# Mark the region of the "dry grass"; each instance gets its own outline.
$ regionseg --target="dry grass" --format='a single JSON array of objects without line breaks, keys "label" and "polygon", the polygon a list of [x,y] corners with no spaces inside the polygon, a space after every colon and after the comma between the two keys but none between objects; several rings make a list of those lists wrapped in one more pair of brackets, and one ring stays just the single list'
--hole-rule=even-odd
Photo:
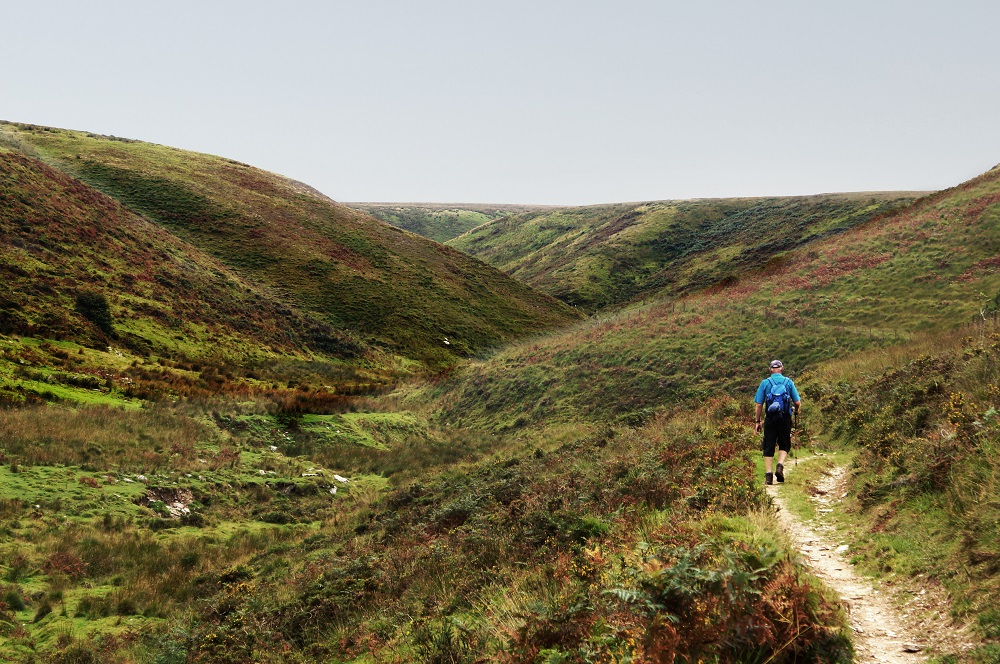
[{"label": "dry grass", "polygon": [[212,439],[210,430],[196,420],[167,408],[157,407],[135,411],[106,407],[92,407],[77,410],[51,406],[47,407],[0,411],[0,440],[7,455],[16,457],[21,463],[31,465],[50,465],[59,464],[106,468],[110,466],[125,470],[139,470],[163,467],[169,462],[177,469],[192,467],[195,447]]}]

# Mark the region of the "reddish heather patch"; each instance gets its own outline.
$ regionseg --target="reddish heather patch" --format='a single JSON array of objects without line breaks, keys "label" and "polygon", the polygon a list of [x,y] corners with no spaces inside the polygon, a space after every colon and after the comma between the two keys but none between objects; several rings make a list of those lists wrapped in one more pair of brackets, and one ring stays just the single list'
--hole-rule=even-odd
[{"label": "reddish heather patch", "polygon": [[230,165],[220,166],[213,164],[216,170],[220,174],[221,178],[246,191],[251,191],[269,196],[281,196],[284,192],[279,189],[273,180],[274,176],[267,177],[260,171],[251,167]]},{"label": "reddish heather patch", "polygon": [[709,297],[709,301],[720,297],[729,303],[745,300],[759,291],[761,287],[760,278],[742,278],[736,283],[721,287],[716,287],[706,293]]},{"label": "reddish heather patch", "polygon": [[810,288],[815,284],[815,280],[812,278],[804,276],[794,276],[782,280],[776,288],[776,292],[781,292],[805,290]]},{"label": "reddish heather patch", "polygon": [[366,273],[372,270],[372,266],[368,260],[362,255],[332,240],[327,240],[318,236],[316,244],[321,245],[321,250],[324,255],[336,262],[344,264],[358,272]]},{"label": "reddish heather patch", "polygon": [[862,269],[872,269],[893,258],[893,252],[885,252],[877,255],[866,255],[857,253],[838,256],[828,263],[816,266],[809,274],[795,276],[782,280],[779,289],[783,291],[812,289],[826,285],[839,278]]},{"label": "reddish heather patch", "polygon": [[1000,256],[996,256],[991,258],[980,261],[968,269],[961,275],[956,278],[957,281],[964,282],[968,282],[985,275],[994,273],[1000,266]]},{"label": "reddish heather patch", "polygon": [[993,205],[1000,204],[1000,191],[991,195],[978,198],[971,202],[962,213],[963,218],[967,224],[971,224],[980,220],[987,208]]}]

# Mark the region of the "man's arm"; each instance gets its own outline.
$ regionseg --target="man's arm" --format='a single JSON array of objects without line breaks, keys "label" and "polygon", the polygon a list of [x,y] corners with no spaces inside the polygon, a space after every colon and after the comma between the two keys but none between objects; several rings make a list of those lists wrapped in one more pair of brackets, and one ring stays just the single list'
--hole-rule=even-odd
[{"label": "man's arm", "polygon": [[761,419],[762,407],[762,403],[755,403],[754,426],[756,432],[759,432],[762,425]]}]

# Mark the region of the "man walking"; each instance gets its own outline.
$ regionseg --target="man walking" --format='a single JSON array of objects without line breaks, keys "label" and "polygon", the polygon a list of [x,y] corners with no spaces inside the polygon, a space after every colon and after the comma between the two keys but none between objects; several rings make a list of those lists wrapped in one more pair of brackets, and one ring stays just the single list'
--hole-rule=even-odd
[{"label": "man walking", "polygon": [[[783,363],[779,360],[773,360],[769,366],[771,375],[762,381],[755,394],[755,432],[760,433],[763,426],[763,453],[765,464],[765,483],[771,485],[775,477],[779,483],[784,482],[783,464],[791,447],[792,403],[797,413],[801,407],[801,399],[793,382],[782,375]],[[772,464],[776,446],[779,450],[777,467],[772,475]],[[765,417],[762,421],[762,411]]]}]

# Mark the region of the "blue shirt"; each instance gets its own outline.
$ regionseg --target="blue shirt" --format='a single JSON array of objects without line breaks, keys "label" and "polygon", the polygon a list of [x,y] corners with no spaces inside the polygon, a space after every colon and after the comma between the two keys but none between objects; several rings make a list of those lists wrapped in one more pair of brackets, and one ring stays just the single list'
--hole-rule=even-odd
[{"label": "blue shirt", "polygon": [[792,398],[793,403],[801,400],[793,381],[780,374],[772,374],[771,376],[763,380],[757,390],[754,401],[758,404],[764,404],[766,395],[770,391],[769,384],[773,383],[778,384],[784,382],[788,383],[788,390]]}]

